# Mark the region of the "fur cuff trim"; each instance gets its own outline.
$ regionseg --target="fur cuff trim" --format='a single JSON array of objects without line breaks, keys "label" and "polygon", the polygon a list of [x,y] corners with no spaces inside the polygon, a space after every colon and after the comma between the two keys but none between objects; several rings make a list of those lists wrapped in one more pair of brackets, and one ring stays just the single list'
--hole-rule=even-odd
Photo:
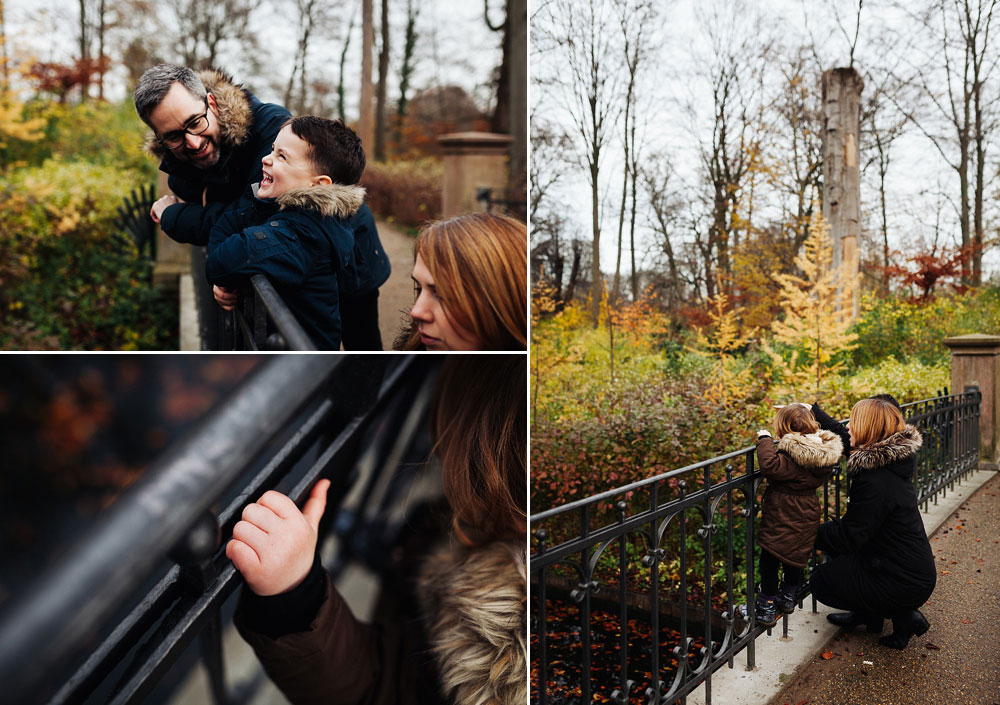
[{"label": "fur cuff trim", "polygon": [[459,705],[474,705],[523,703],[527,701],[526,674],[527,667],[526,634],[526,586],[512,550],[498,542],[470,550],[454,544],[439,547],[422,565],[417,588],[427,616],[428,629],[447,701]]},{"label": "fur cuff trim", "polygon": [[903,430],[892,435],[882,440],[864,447],[852,450],[848,462],[848,474],[854,474],[864,470],[870,470],[897,462],[915,454],[922,444],[922,436],[916,428],[910,425],[906,425]]},{"label": "fur cuff trim", "polygon": [[325,217],[333,217],[346,218],[354,215],[364,203],[365,189],[357,185],[347,186],[340,184],[330,184],[290,190],[278,196],[276,200],[282,210],[288,208],[313,210]]}]

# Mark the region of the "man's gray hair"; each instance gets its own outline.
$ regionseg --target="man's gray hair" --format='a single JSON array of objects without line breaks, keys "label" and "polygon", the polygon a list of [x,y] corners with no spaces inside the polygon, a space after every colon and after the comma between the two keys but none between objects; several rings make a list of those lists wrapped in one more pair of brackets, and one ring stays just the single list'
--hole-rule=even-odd
[{"label": "man's gray hair", "polygon": [[134,102],[136,111],[141,120],[151,127],[150,120],[150,114],[160,104],[171,87],[176,82],[182,85],[196,98],[201,99],[205,97],[207,92],[202,81],[194,71],[186,67],[167,64],[159,64],[148,69],[141,75],[134,93]]}]

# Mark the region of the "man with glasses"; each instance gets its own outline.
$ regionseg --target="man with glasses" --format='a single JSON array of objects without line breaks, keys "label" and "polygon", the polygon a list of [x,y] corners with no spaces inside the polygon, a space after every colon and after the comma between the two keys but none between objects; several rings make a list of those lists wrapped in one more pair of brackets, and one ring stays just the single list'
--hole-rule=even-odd
[{"label": "man with glasses", "polygon": [[208,70],[197,73],[185,67],[162,64],[148,69],[140,79],[133,95],[137,114],[154,131],[146,147],[161,160],[160,169],[169,175],[168,184],[174,195],[163,196],[153,204],[150,215],[173,240],[198,245],[207,244],[210,231],[223,212],[233,208],[251,184],[260,182],[262,157],[270,153],[272,144],[281,126],[292,115],[281,105],[263,103],[221,71]]},{"label": "man with glasses", "polygon": [[[169,175],[168,186],[174,195],[163,196],[152,205],[150,216],[170,238],[182,243],[207,246],[211,229],[225,212],[237,208],[240,202],[251,205],[250,187],[262,179],[262,158],[269,154],[280,128],[292,116],[283,106],[263,103],[221,71],[211,69],[196,73],[187,67],[161,64],[144,71],[133,94],[137,115],[153,130],[146,147],[161,160],[160,169]],[[378,270],[361,272],[365,290],[341,294],[342,341],[347,350],[382,350],[378,321],[378,287],[389,277],[389,263],[379,240],[375,220],[367,205],[363,205],[348,223],[358,243],[368,243],[372,249],[381,252]],[[222,289],[224,300],[235,302],[237,293]]]}]

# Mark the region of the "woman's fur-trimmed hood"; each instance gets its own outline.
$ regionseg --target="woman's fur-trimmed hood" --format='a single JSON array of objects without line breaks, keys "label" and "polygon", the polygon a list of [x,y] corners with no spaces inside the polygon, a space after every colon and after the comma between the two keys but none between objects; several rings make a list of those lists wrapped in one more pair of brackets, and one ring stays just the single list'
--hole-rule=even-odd
[{"label": "woman's fur-trimmed hood", "polygon": [[312,210],[325,217],[347,218],[352,216],[360,209],[364,202],[365,191],[363,187],[355,185],[329,184],[294,189],[284,192],[275,199],[282,210],[287,209]]},{"label": "woman's fur-trimmed hood", "polygon": [[922,437],[920,433],[914,426],[906,425],[904,429],[882,440],[861,448],[853,449],[848,460],[848,474],[855,474],[863,470],[870,470],[889,465],[913,456],[922,445]]},{"label": "woman's fur-trimmed hood", "polygon": [[527,664],[526,639],[526,585],[523,567],[523,547],[497,542],[473,549],[465,548],[453,541],[436,549],[423,563],[418,584],[418,592],[426,617],[427,630],[439,670],[444,695],[455,705],[520,705],[528,700],[525,676]]},{"label": "woman's fur-trimmed hood", "polygon": [[843,453],[843,443],[838,435],[830,431],[821,429],[814,433],[806,434],[796,432],[788,433],[781,437],[777,444],[777,449],[784,452],[802,468],[827,468],[837,463]]},{"label": "woman's fur-trimmed hood", "polygon": [[[234,82],[231,76],[221,70],[212,68],[200,71],[198,75],[208,92],[214,96],[218,111],[219,135],[222,147],[231,148],[243,144],[248,138],[253,122],[253,114],[250,101],[245,90],[241,85]],[[171,151],[158,143],[154,133],[151,129],[147,136],[146,149],[154,156],[161,159],[169,155]]]}]

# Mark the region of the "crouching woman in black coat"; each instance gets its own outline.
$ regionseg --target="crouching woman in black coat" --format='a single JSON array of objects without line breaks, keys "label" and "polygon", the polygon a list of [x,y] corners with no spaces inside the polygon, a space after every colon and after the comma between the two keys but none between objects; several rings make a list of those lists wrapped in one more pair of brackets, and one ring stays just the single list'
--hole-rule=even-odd
[{"label": "crouching woman in black coat", "polygon": [[861,400],[852,409],[848,429],[814,405],[812,410],[821,427],[839,433],[849,448],[846,473],[852,478],[846,512],[842,518],[821,524],[815,545],[832,559],[815,567],[811,577],[811,591],[819,602],[851,612],[829,614],[828,619],[839,626],[848,628],[865,623],[870,633],[881,633],[884,617],[892,618],[893,634],[878,639],[885,647],[904,649],[912,636],[924,634],[930,626],[919,609],[931,595],[936,583],[936,570],[932,552],[919,512],[913,477],[916,466],[916,454],[922,443],[920,431],[904,422],[899,406],[884,397]]}]

